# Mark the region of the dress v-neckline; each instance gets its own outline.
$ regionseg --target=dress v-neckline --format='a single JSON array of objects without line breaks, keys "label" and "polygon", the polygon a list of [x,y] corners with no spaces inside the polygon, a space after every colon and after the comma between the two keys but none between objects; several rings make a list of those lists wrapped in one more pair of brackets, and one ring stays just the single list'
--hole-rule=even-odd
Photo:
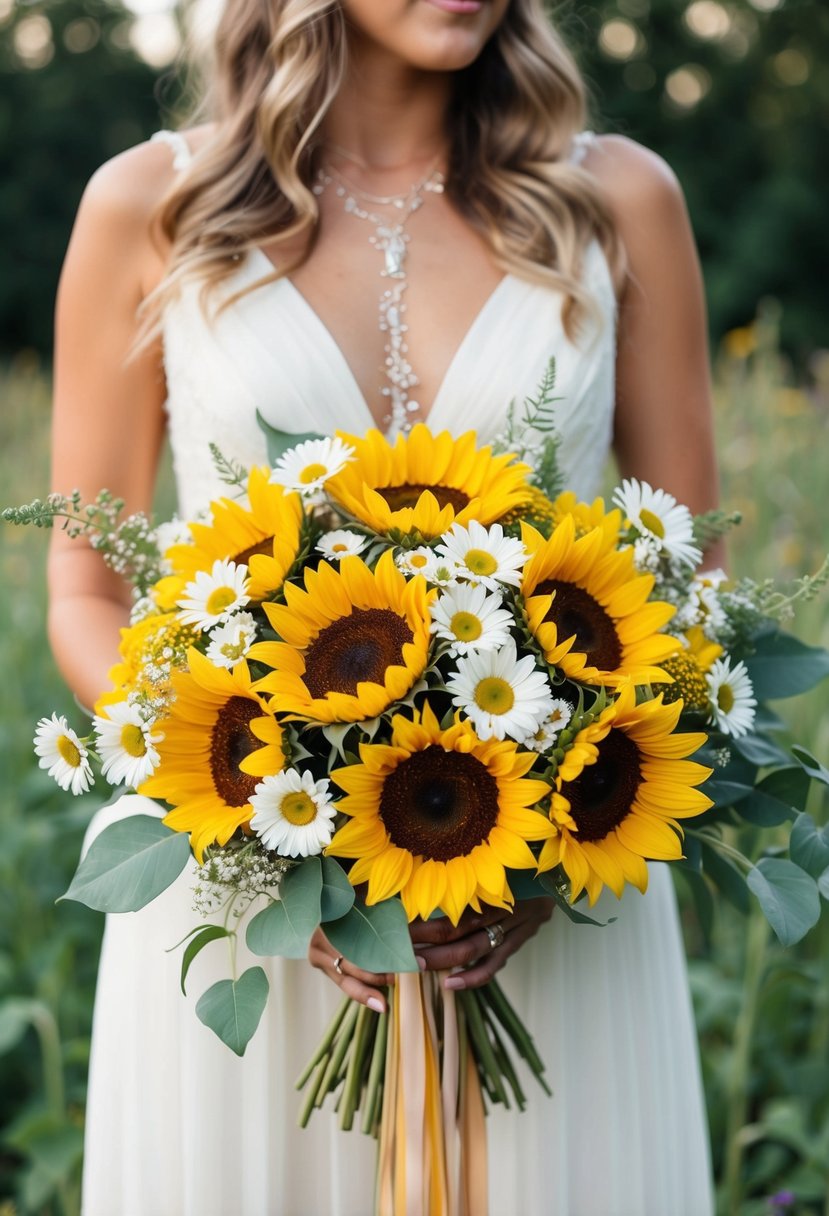
[{"label": "dress v-neckline", "polygon": [[[383,430],[375,418],[341,346],[319,314],[289,277],[284,276],[273,282],[274,287],[284,285],[294,297],[298,307],[302,309],[342,372],[344,384],[347,384],[370,427]],[[507,286],[513,283],[530,284],[507,271],[485,299],[473,318],[450,360],[431,405],[423,418],[419,420],[431,426],[468,347],[474,342],[476,334]],[[260,247],[254,247],[251,252],[273,272],[278,269],[268,255]]]}]

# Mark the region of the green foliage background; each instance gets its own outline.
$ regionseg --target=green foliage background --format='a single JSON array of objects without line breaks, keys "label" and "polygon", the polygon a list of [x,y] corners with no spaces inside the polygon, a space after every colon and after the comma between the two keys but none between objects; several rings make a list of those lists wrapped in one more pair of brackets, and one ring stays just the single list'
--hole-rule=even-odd
[{"label": "green foliage background", "polygon": [[[829,104],[829,8],[823,3],[789,0],[568,0],[554,9],[592,84],[598,129],[623,131],[663,153],[683,182],[702,254],[710,307],[724,501],[746,517],[731,547],[735,574],[787,578],[818,567],[829,542],[824,510],[829,372],[823,292],[829,266],[824,203],[829,176],[825,147]],[[70,878],[94,800],[69,800],[34,766],[31,750],[32,725],[45,712],[77,712],[56,673],[45,641],[44,534],[3,527],[0,537],[0,838],[0,1214],[76,1213],[93,984],[102,919],[75,904],[53,905]],[[4,234],[0,280],[0,484],[4,503],[25,501],[47,486],[51,316],[59,266],[82,187],[99,163],[162,125],[177,97],[176,79],[140,63],[129,45],[130,14],[106,0],[0,0],[0,229]],[[829,931],[824,923],[793,951],[778,949],[756,911],[747,920],[723,904],[711,942],[706,941],[679,881],[722,1216],[829,1216]],[[795,736],[825,761],[829,750],[829,695],[821,689],[787,708]],[[17,49],[17,27],[32,15],[49,18],[51,45],[27,68]],[[815,602],[802,611],[795,629],[806,640],[829,645],[827,603]],[[817,803],[809,809],[825,823],[827,808]],[[762,843],[748,838],[740,846],[755,853]],[[169,507],[169,481],[164,481],[161,505]]]}]

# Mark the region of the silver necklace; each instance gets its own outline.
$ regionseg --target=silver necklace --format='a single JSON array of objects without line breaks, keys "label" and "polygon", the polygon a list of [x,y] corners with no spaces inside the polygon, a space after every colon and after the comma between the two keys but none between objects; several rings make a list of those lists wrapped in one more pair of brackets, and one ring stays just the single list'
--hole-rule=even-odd
[{"label": "silver necklace", "polygon": [[[406,306],[404,294],[408,285],[406,262],[410,234],[404,230],[408,219],[424,204],[426,193],[443,193],[445,177],[434,166],[404,194],[385,196],[374,195],[359,189],[333,168],[319,170],[313,191],[318,196],[332,185],[346,212],[370,223],[375,228],[368,238],[370,244],[384,255],[380,276],[392,282],[381,294],[378,311],[380,332],[387,336],[384,345],[386,382],[380,390],[390,407],[383,420],[388,438],[410,431],[421,408],[420,403],[410,397],[409,390],[417,386],[419,381],[408,359],[408,346],[405,338],[408,328],[404,321]],[[385,218],[368,207],[392,207],[398,214]]]}]

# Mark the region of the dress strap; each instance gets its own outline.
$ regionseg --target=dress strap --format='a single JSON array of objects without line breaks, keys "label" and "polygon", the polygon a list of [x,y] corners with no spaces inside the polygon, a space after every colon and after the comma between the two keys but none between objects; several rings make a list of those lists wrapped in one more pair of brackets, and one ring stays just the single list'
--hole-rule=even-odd
[{"label": "dress strap", "polygon": [[576,166],[581,165],[583,161],[591,149],[596,145],[597,139],[596,133],[590,130],[585,130],[574,135],[572,140],[570,152],[567,159],[569,163]]},{"label": "dress strap", "polygon": [[167,143],[173,154],[173,169],[179,171],[188,168],[192,161],[193,154],[185,137],[181,132],[165,129],[154,132],[151,138],[151,142]]}]

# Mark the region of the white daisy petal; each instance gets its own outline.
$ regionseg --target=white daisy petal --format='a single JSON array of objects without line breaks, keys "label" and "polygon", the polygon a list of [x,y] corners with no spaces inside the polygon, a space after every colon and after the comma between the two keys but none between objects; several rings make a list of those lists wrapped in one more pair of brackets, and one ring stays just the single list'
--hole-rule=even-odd
[{"label": "white daisy petal", "polygon": [[472,722],[479,737],[484,740],[494,737],[500,740],[509,737],[524,743],[553,712],[553,701],[547,676],[536,669],[533,657],[527,656],[518,662],[514,643],[511,639],[496,651],[470,652],[459,660],[457,671],[446,680],[447,690],[453,694],[453,701]]},{"label": "white daisy petal", "polygon": [[307,440],[290,449],[280,457],[270,475],[270,481],[306,496],[313,495],[322,489],[326,481],[336,475],[354,457],[354,448],[338,438],[327,437]]},{"label": "white daisy petal", "polygon": [[102,763],[102,775],[113,785],[125,784],[135,789],[151,775],[161,760],[155,746],[164,738],[161,732],[153,733],[152,724],[145,719],[137,705],[124,701],[107,706],[105,716],[99,715],[95,717],[94,724],[97,737],[97,747]]},{"label": "white daisy petal", "polygon": [[39,767],[45,769],[63,790],[70,790],[74,794],[86,793],[93,783],[92,770],[88,758],[88,750],[76,733],[69,727],[65,717],[53,713],[50,719],[42,718],[37,724],[34,742],[34,749],[39,758]]},{"label": "white daisy petal", "polygon": [[[654,489],[647,483],[627,478],[614,493],[613,500],[623,511],[631,526],[667,557],[695,567],[701,560],[701,551],[693,542],[693,518],[689,510],[664,490]],[[650,549],[640,546],[640,561]]]},{"label": "white daisy petal", "polygon": [[317,855],[326,847],[333,835],[336,807],[331,798],[329,780],[315,781],[312,772],[290,769],[281,773],[264,777],[249,800],[255,811],[250,820],[250,826],[261,839],[265,848],[289,857]]},{"label": "white daisy petal", "polygon": [[711,713],[714,721],[719,729],[735,738],[747,733],[753,728],[757,703],[749,674],[743,662],[739,661],[732,667],[730,659],[726,656],[715,661],[706,675],[711,703]]},{"label": "white daisy petal", "polygon": [[455,568],[456,577],[465,581],[481,585],[494,592],[502,584],[520,585],[522,568],[530,557],[519,539],[505,536],[502,525],[496,523],[487,528],[472,519],[467,528],[456,522],[449,531],[443,535],[436,552],[443,557],[448,565]]},{"label": "white daisy petal", "polygon": [[246,612],[237,612],[227,621],[213,629],[210,634],[210,639],[205,656],[217,667],[231,669],[246,656],[257,635],[256,623],[252,615]]},{"label": "white daisy petal", "polygon": [[573,707],[567,700],[557,698],[552,700],[552,708],[549,716],[542,721],[535,733],[524,740],[524,746],[531,750],[541,753],[546,751],[553,747],[560,732],[569,722],[573,713]]},{"label": "white daisy petal", "polygon": [[451,643],[450,653],[458,655],[473,651],[496,650],[509,640],[509,631],[513,621],[512,613],[502,607],[503,601],[499,594],[488,594],[482,585],[463,584],[442,594],[432,609],[432,630],[438,637]]},{"label": "white daisy petal", "polygon": [[227,620],[237,611],[249,602],[249,598],[245,593],[245,585],[248,575],[247,564],[238,564],[228,559],[217,559],[209,573],[202,571],[197,573],[195,579],[186,585],[183,597],[177,601],[180,610],[179,617],[183,623],[191,624],[200,630],[205,631]]},{"label": "white daisy petal", "polygon": [[355,556],[360,554],[368,543],[368,538],[345,529],[338,529],[323,535],[317,543],[316,548],[328,561],[339,561],[348,556]]}]

